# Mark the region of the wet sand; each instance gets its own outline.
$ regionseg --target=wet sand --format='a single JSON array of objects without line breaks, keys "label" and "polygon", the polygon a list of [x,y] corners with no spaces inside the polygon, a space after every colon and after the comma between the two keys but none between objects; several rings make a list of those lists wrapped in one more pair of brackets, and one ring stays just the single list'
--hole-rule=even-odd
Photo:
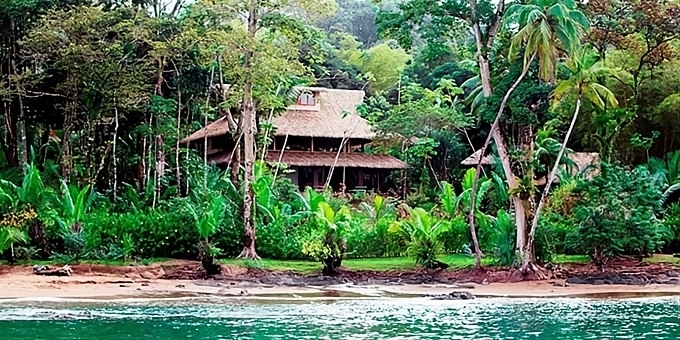
[{"label": "wet sand", "polygon": [[273,285],[266,285],[235,281],[191,280],[175,280],[131,278],[124,275],[82,274],[76,274],[70,277],[58,277],[38,276],[25,271],[0,274],[0,299],[17,298],[31,299],[54,298],[94,298],[101,299],[126,297],[213,296],[248,298],[300,298],[311,297],[346,298],[390,296],[421,296],[427,294],[445,294],[454,291],[468,291],[477,297],[632,297],[641,296],[680,295],[680,285],[651,285],[641,286],[619,285],[571,285],[563,286],[563,281],[555,280],[511,283],[471,284],[455,285],[451,284],[362,285],[340,285],[321,287],[292,287]]}]

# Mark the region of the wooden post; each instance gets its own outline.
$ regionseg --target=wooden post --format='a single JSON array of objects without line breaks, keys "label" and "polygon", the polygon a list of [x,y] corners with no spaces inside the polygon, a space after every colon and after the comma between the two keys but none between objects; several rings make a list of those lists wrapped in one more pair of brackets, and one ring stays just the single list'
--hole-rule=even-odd
[{"label": "wooden post", "polygon": [[407,195],[407,182],[406,171],[402,170],[403,188],[403,199],[406,199]]},{"label": "wooden post", "polygon": [[313,186],[315,190],[319,185],[319,170],[321,170],[317,167],[314,167],[313,170]]},{"label": "wooden post", "polygon": [[377,188],[376,193],[379,193],[380,191],[380,170],[377,170],[376,175],[376,183],[377,181],[376,188]]},{"label": "wooden post", "polygon": [[362,168],[360,168],[357,170],[358,176],[358,186],[363,187],[364,185],[364,173]]},{"label": "wooden post", "polygon": [[347,187],[346,186],[346,167],[343,166],[343,171],[342,180],[343,186]]},{"label": "wooden post", "polygon": [[315,138],[311,137],[311,145],[310,152],[313,152],[314,150],[314,139]]}]

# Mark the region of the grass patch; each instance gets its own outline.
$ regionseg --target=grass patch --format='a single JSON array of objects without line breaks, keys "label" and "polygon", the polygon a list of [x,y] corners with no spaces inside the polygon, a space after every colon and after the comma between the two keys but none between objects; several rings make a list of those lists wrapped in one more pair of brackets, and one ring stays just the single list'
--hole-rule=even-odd
[{"label": "grass patch", "polygon": [[553,260],[554,262],[559,264],[576,263],[576,264],[587,263],[591,261],[590,257],[586,255],[555,255]]},{"label": "grass patch", "polygon": [[644,262],[655,263],[665,263],[680,266],[680,258],[674,257],[672,255],[664,254],[656,254],[651,257],[647,258],[644,259]]},{"label": "grass patch", "polygon": [[[220,261],[222,264],[269,270],[290,271],[308,274],[319,272],[322,268],[321,263],[312,261],[294,260],[285,260],[263,259],[259,261],[225,259]],[[342,261],[342,268],[347,270],[362,271],[380,271],[403,270],[412,270],[417,268],[414,259],[409,257],[395,257],[391,258],[378,258],[346,259]],[[439,260],[450,265],[452,269],[460,269],[474,266],[475,262],[475,258],[467,255],[454,254],[456,255],[444,255],[439,257]],[[486,266],[493,264],[492,259],[485,258],[482,263]]]},{"label": "grass patch", "polygon": [[236,259],[221,259],[219,262],[223,264],[243,267],[267,270],[288,271],[296,272],[308,274],[320,271],[322,267],[321,263],[312,261],[286,260],[263,259],[259,261]]},{"label": "grass patch", "polygon": [[[296,272],[304,274],[311,274],[321,272],[322,266],[320,263],[312,261],[263,259],[259,261],[227,259],[219,260],[222,264],[267,270],[286,271]],[[378,258],[344,259],[342,265],[342,269],[357,271],[377,271],[412,270],[417,268],[414,259],[409,257],[393,257],[391,258]],[[439,256],[439,260],[450,265],[450,270],[458,270],[472,267],[475,263],[475,258],[469,255],[455,254]],[[588,263],[591,259],[585,255],[556,255],[554,261],[557,263]],[[494,266],[494,259],[486,257],[482,261],[484,266]]]}]

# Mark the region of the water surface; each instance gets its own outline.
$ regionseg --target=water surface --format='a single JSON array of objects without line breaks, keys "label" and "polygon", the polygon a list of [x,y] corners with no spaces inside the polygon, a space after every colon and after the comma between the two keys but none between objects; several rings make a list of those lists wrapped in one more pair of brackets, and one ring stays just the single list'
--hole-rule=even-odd
[{"label": "water surface", "polygon": [[574,339],[680,339],[680,301],[678,296],[628,299],[579,299],[571,298],[549,299],[478,299],[471,301],[434,301],[423,299],[409,298],[290,301],[243,301],[211,298],[190,299],[95,301],[0,301],[0,339],[281,339],[551,339],[569,340]]}]

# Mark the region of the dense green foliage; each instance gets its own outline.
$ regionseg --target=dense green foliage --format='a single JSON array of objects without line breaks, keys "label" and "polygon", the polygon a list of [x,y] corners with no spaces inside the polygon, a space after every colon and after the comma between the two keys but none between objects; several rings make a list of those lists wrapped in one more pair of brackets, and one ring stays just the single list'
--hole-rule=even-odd
[{"label": "dense green foliage", "polygon": [[[346,258],[411,256],[418,265],[439,268],[438,255],[479,251],[504,266],[553,261],[557,254],[587,254],[600,266],[616,255],[646,256],[656,251],[680,252],[680,130],[680,44],[679,4],[662,0],[608,1],[537,0],[517,2],[407,0],[402,2],[349,0],[248,2],[240,0],[134,1],[0,0],[0,213],[0,250],[7,260],[52,258],[67,262],[85,259],[142,259],[158,257],[202,259],[207,269],[218,258],[238,257],[248,242],[243,233],[250,225],[243,211],[253,212],[257,253],[266,258],[322,261],[325,273],[334,274]],[[221,116],[228,120],[231,139],[242,140],[247,98],[252,95],[256,125],[254,150],[258,160],[271,141],[271,119],[296,99],[299,85],[365,90],[365,101],[356,109],[379,134],[365,152],[390,154],[407,162],[412,168],[391,174],[386,193],[300,192],[272,163],[233,161],[231,169],[216,169],[199,151],[180,142],[185,136]],[[480,148],[488,135],[495,143],[481,172],[460,163]],[[575,158],[576,152],[598,153],[585,163]],[[246,209],[252,191],[254,209]],[[488,127],[498,118],[494,134]]]}]

